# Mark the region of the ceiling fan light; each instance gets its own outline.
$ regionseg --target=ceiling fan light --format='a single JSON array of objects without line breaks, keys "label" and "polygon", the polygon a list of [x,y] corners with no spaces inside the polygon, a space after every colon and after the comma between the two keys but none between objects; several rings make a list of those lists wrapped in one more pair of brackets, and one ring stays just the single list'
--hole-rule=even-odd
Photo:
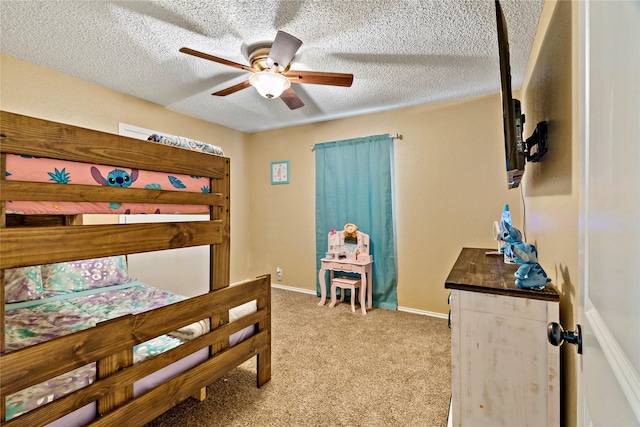
[{"label": "ceiling fan light", "polygon": [[285,90],[289,89],[291,83],[286,77],[278,73],[267,71],[260,71],[252,74],[249,79],[250,84],[255,87],[262,96],[269,99],[278,98]]}]

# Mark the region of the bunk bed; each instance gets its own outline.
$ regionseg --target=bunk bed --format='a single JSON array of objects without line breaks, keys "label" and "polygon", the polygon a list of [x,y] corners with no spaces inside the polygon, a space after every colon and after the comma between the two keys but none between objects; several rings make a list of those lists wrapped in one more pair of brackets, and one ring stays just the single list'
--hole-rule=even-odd
[{"label": "bunk bed", "polygon": [[[257,387],[264,385],[271,378],[271,310],[270,279],[268,275],[229,287],[230,229],[230,163],[228,158],[125,137],[1,111],[0,124],[0,320],[7,327],[0,328],[0,422],[7,427],[78,423],[94,425],[143,425],[191,395],[202,400],[205,387],[242,363],[257,355]],[[203,245],[210,246],[210,292],[189,299],[168,297],[164,306],[150,305],[131,314],[107,316],[108,320],[92,322],[59,333],[52,339],[35,339],[34,344],[21,347],[7,338],[15,312],[4,306],[17,298],[4,287],[17,270],[25,271],[23,278],[38,273],[45,282],[59,269],[83,272],[87,265],[109,266],[109,283],[92,286],[79,292],[102,292],[101,287],[123,295],[138,288],[148,290],[148,285],[136,282],[126,274],[126,255]],[[82,387],[8,419],[6,403],[12,395],[84,369],[92,366],[94,378]],[[210,221],[91,225],[82,225],[82,213],[95,212],[95,206],[106,206],[107,212],[123,209],[125,213],[206,212],[210,213]],[[84,164],[91,168],[95,183],[70,182],[66,168],[55,169],[48,183],[30,181],[14,173],[15,162],[32,158]],[[142,175],[167,174],[175,185],[168,189],[153,185],[137,188],[127,185],[110,186],[104,167],[121,173],[112,177],[132,180]],[[153,357],[134,360],[136,350],[155,340],[172,340],[166,349]],[[206,181],[200,191],[194,192],[184,188],[182,176]],[[230,321],[230,312],[251,303],[254,309],[234,321]],[[35,296],[26,293],[24,304],[49,297],[50,287]],[[181,331],[191,333],[194,325],[202,325],[200,332],[186,339],[175,333]],[[49,206],[43,211],[24,207],[23,202]],[[124,287],[115,291],[116,282]]]}]

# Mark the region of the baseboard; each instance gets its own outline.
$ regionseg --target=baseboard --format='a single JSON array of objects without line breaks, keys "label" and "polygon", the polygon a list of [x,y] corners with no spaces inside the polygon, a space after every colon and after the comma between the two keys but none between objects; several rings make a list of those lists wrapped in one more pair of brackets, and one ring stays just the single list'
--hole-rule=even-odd
[{"label": "baseboard", "polygon": [[[397,310],[411,313],[416,314],[429,316],[444,319],[448,319],[448,316],[445,314],[427,311],[421,310],[405,307],[398,306]],[[275,288],[291,291],[303,293],[311,295],[317,295],[315,291],[301,288],[272,283],[271,286]]]},{"label": "baseboard", "polygon": [[301,288],[288,286],[274,283],[271,283],[272,288],[276,288],[291,291],[298,292],[302,293],[317,296],[316,291],[312,290],[304,289]]},{"label": "baseboard", "polygon": [[438,318],[443,319],[448,319],[448,315],[446,314],[439,313],[422,310],[415,309],[411,308],[398,306],[398,311],[402,311],[411,313],[416,314],[429,316]]}]

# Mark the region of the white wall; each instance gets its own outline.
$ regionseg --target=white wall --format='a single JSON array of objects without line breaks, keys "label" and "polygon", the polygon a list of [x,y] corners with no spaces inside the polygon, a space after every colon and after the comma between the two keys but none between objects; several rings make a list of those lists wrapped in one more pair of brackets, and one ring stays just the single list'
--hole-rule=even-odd
[{"label": "white wall", "polygon": [[[208,246],[191,247],[146,253],[132,254],[128,256],[128,267],[130,276],[143,282],[150,284],[156,287],[189,297],[195,296],[208,292],[209,288],[209,259],[210,250]],[[120,222],[127,224],[149,222],[165,222],[204,221],[209,220],[209,215],[120,215]]]}]

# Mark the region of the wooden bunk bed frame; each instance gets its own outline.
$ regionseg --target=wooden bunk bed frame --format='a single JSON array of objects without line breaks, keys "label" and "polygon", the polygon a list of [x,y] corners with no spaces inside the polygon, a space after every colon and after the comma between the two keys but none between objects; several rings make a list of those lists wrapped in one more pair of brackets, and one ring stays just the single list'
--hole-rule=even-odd
[{"label": "wooden bunk bed frame", "polygon": [[[228,158],[166,146],[73,126],[0,111],[0,320],[3,326],[0,330],[0,422],[7,427],[45,425],[91,402],[97,402],[96,418],[90,426],[143,425],[190,396],[202,396],[203,388],[257,354],[257,387],[264,385],[271,377],[271,306],[270,279],[268,275],[230,287],[230,162]],[[4,269],[100,257],[188,247],[210,244],[210,293],[140,314],[125,316],[101,323],[95,327],[12,352],[5,352]],[[206,177],[210,178],[211,193],[196,193],[81,185],[65,185],[5,180],[6,157],[8,153]],[[72,216],[58,218],[21,216],[17,219],[5,213],[7,200],[98,202],[129,202],[209,205],[211,221],[133,224],[83,225]],[[97,361],[96,382],[66,396],[5,422],[5,399],[8,395],[84,365]],[[132,346],[206,318],[211,320],[211,331],[164,353],[134,365],[132,359]],[[133,382],[208,346],[208,359],[137,397],[133,397]],[[257,300],[257,311],[229,324],[229,309],[252,300]],[[251,325],[255,325],[255,335],[229,348],[229,335]]]}]

